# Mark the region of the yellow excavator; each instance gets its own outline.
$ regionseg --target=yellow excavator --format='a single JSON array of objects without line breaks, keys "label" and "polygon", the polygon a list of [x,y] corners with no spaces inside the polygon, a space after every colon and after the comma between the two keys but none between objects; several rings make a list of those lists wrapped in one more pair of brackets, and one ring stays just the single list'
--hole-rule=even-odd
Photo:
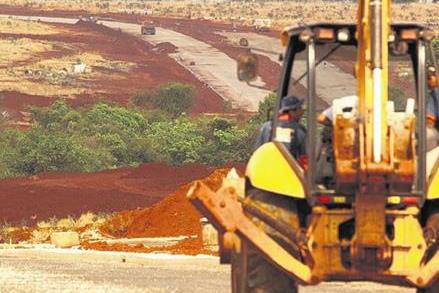
[{"label": "yellow excavator", "polygon": [[[225,186],[214,192],[201,182],[196,182],[187,194],[196,207],[206,216],[219,232],[220,261],[232,264],[232,292],[298,292],[298,287],[333,281],[370,281],[417,288],[418,292],[439,292],[439,164],[435,150],[427,150],[426,106],[430,91],[437,87],[437,64],[432,46],[434,32],[417,23],[391,23],[391,0],[358,0],[357,24],[321,23],[286,29],[280,37],[286,48],[276,110],[273,114],[271,140],[261,146],[252,154],[246,169],[244,194],[232,186]],[[304,97],[306,106],[307,148],[307,164],[301,164],[291,154],[285,142],[291,132],[280,123],[277,114],[283,98],[292,94]],[[257,57],[251,53],[241,57],[238,63],[238,76],[241,80],[249,82],[257,76]],[[317,116],[323,101],[331,105],[330,126],[318,126]],[[346,104],[338,102],[347,95],[357,102]],[[325,128],[329,129],[329,135],[322,139]]]}]

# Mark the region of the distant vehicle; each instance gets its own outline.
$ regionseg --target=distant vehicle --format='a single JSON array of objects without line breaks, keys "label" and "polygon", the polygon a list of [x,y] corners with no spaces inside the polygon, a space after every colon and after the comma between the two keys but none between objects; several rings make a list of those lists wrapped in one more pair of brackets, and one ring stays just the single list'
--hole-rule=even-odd
[{"label": "distant vehicle", "polygon": [[97,23],[97,18],[96,18],[93,16],[81,16],[78,18],[82,21],[86,22]]},{"label": "distant vehicle", "polygon": [[143,23],[141,27],[141,34],[144,35],[155,35],[156,33],[156,29],[154,24],[149,22],[147,23]]},{"label": "distant vehicle", "polygon": [[241,38],[239,41],[239,45],[243,47],[248,47],[249,45],[249,43],[247,39],[245,38]]},{"label": "distant vehicle", "polygon": [[272,20],[270,19],[255,19],[255,20],[253,24],[255,31],[260,32],[266,32],[270,31],[272,24]]}]

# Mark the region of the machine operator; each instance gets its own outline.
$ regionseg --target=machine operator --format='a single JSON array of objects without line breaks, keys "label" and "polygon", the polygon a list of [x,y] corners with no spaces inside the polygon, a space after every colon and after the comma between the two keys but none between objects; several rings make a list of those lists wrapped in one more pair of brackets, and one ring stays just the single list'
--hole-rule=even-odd
[{"label": "machine operator", "polygon": [[[295,96],[287,96],[282,99],[280,108],[278,114],[278,127],[284,130],[288,130],[289,138],[289,142],[283,141],[293,156],[297,159],[303,158],[306,154],[306,128],[299,122],[304,112],[303,105],[303,100]],[[260,129],[255,145],[255,149],[259,148],[262,145],[270,141],[272,132],[273,123],[271,120],[264,123]]]},{"label": "machine operator", "polygon": [[430,92],[427,102],[426,112],[427,124],[427,150],[430,150],[436,147],[439,143],[439,90],[438,86],[439,86],[438,76],[436,71],[434,67],[429,67],[428,72],[428,79],[427,81]]}]

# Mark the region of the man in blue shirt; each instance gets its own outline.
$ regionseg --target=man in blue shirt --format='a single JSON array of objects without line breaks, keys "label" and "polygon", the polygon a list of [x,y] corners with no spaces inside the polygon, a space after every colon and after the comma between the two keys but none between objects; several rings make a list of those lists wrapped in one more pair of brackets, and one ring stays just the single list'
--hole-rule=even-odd
[{"label": "man in blue shirt", "polygon": [[427,101],[426,111],[427,135],[427,150],[430,150],[436,147],[439,143],[439,99],[438,78],[436,72],[434,68],[431,68],[428,77],[428,86],[431,91],[429,97]]},{"label": "man in blue shirt", "polygon": [[427,101],[426,113],[427,119],[427,126],[431,127],[435,127],[438,131],[439,129],[439,91],[437,88],[432,90],[429,97]]},{"label": "man in blue shirt", "polygon": [[[278,128],[289,130],[290,136],[287,141],[282,141],[296,159],[306,154],[306,148],[305,144],[306,140],[306,129],[299,121],[305,111],[302,106],[304,101],[294,96],[287,96],[282,99],[280,108],[278,114]],[[261,126],[255,145],[255,149],[259,148],[262,145],[270,141],[272,132],[273,122],[271,121],[267,121]]]}]

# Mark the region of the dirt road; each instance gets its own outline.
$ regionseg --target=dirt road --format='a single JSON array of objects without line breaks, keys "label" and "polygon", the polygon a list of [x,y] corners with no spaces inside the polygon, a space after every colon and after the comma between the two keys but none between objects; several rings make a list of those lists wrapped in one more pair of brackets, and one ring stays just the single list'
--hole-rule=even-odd
[{"label": "dirt road", "polygon": [[[345,96],[356,95],[356,82],[353,74],[343,71],[340,67],[333,63],[329,62],[325,62],[316,67],[317,73],[318,85],[316,89],[317,95],[327,103],[330,104],[335,99]],[[228,38],[229,42],[236,43],[242,38],[246,38],[249,42],[249,46],[258,54],[266,56],[271,60],[280,64],[278,55],[284,53],[285,49],[281,45],[279,39],[254,33],[242,32],[238,33],[229,32],[220,34]],[[296,60],[294,66],[293,77],[298,78],[307,71],[306,61],[302,60]],[[303,87],[307,88],[307,81],[305,77],[299,82]]]},{"label": "dirt road", "polygon": [[[220,266],[216,257],[197,257],[175,256],[104,252],[97,252],[73,250],[41,249],[13,250],[0,250],[0,292],[153,292],[185,292],[204,293],[208,292],[229,293],[230,274],[228,266]],[[313,287],[300,289],[304,293],[316,293],[320,292],[331,293],[348,293],[352,292],[361,293],[378,292],[387,293],[414,293],[414,289],[409,289],[362,282],[364,283],[328,283]]]},{"label": "dirt road", "polygon": [[[240,109],[251,111],[257,111],[259,103],[270,91],[249,86],[246,84],[238,81],[236,77],[236,62],[231,58],[210,45],[183,34],[167,29],[161,28],[157,28],[157,34],[153,36],[142,36],[140,33],[140,25],[136,24],[112,21],[98,21],[108,27],[119,30],[142,38],[142,39],[155,45],[161,43],[170,43],[178,48],[176,52],[169,55],[184,67],[200,80],[206,84],[225,100],[230,101],[233,106]],[[72,24],[76,23],[79,19],[72,18],[50,17],[26,16],[11,16],[20,19],[47,22]],[[263,82],[259,80],[254,83],[263,87]],[[0,15],[3,17],[9,17],[6,15]]]},{"label": "dirt road", "polygon": [[[257,111],[259,102],[267,95],[269,91],[249,86],[237,80],[236,75],[236,61],[223,52],[207,43],[182,33],[169,29],[157,27],[157,35],[144,36],[140,35],[140,25],[131,23],[104,20],[99,22],[108,27],[125,32],[140,38],[154,45],[162,43],[170,43],[178,49],[168,55],[175,60],[225,100],[230,102],[236,108],[252,111]],[[317,95],[329,105],[335,98],[352,95],[356,93],[355,87],[356,83],[353,75],[344,71],[333,63],[325,62],[317,67],[317,74],[319,82],[317,89]],[[279,63],[278,56],[285,51],[280,45],[279,39],[250,32],[225,32],[220,34],[227,38],[229,42],[236,43],[242,38],[248,38],[251,47],[259,54],[268,57],[271,61]],[[22,16],[13,16],[21,19],[38,20],[45,22],[66,23],[74,23],[78,20],[74,18],[54,17]],[[295,64],[293,75],[296,79],[306,71],[306,61],[298,60]],[[305,78],[299,82],[304,87],[308,86]],[[254,83],[260,86],[265,84],[259,79]]]},{"label": "dirt road", "polygon": [[[171,30],[158,27],[156,35],[148,36],[140,36],[140,25],[119,22],[107,21],[101,22],[107,26],[114,29],[122,29],[122,31],[141,37],[146,41],[156,45],[160,43],[170,42],[178,48],[176,52],[169,55],[188,70],[200,80],[207,84],[218,94],[226,100],[230,101],[234,107],[251,111],[257,111],[259,102],[269,93],[269,91],[249,86],[246,84],[238,81],[236,77],[236,61],[217,49],[206,43],[200,41],[187,35]],[[261,86],[264,85],[260,80],[255,83]]]}]

